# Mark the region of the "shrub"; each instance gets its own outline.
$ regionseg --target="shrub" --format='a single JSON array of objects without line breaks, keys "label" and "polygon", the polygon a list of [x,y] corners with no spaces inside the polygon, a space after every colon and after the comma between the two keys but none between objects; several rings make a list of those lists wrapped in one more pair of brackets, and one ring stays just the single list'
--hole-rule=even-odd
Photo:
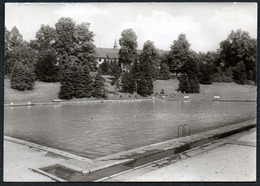
[{"label": "shrub", "polygon": [[164,94],[165,93],[163,88],[162,90],[161,88],[160,94]]},{"label": "shrub", "polygon": [[224,71],[221,67],[217,67],[216,70],[216,74],[215,72],[212,76],[212,81],[215,82],[231,82],[233,81],[232,76],[232,69],[231,67],[225,70]]}]

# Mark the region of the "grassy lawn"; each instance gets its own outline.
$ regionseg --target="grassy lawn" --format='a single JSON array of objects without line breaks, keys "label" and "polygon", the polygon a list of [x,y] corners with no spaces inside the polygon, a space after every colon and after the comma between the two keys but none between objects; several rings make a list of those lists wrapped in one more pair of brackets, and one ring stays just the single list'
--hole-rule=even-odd
[{"label": "grassy lawn", "polygon": [[[15,90],[10,88],[10,80],[5,78],[4,93],[4,103],[8,104],[8,103],[12,102],[17,103],[26,103],[29,101],[36,103],[43,102],[51,102],[53,99],[58,98],[60,83],[52,83],[36,82],[34,90],[28,91],[21,91]],[[200,94],[189,94],[190,99],[201,100],[206,100],[213,99],[214,96],[219,96],[223,99],[256,99],[257,92],[256,90],[256,86],[248,85],[241,85],[234,83],[214,83],[210,85],[200,85]],[[177,92],[178,84],[179,83],[177,79],[172,79],[168,80],[156,80],[154,83],[154,93],[158,92],[159,94],[162,89],[164,89],[165,94],[172,98],[182,99],[184,95]],[[108,95],[108,99],[129,99],[142,98],[141,96],[133,94],[121,93],[120,92],[116,94],[111,93]],[[111,92],[115,91],[115,87],[110,85],[110,81],[108,76],[105,76],[106,80],[106,89]],[[97,98],[86,98],[78,99],[74,98],[70,101],[94,100]],[[152,99],[153,95],[146,97]]]},{"label": "grassy lawn", "polygon": [[28,101],[35,102],[51,102],[53,99],[58,98],[58,93],[60,85],[60,83],[52,83],[36,82],[35,85],[34,89],[29,91],[20,91],[13,89],[10,88],[10,81],[9,79],[5,79],[4,82],[4,103],[8,103],[12,102],[17,103],[27,103]]}]

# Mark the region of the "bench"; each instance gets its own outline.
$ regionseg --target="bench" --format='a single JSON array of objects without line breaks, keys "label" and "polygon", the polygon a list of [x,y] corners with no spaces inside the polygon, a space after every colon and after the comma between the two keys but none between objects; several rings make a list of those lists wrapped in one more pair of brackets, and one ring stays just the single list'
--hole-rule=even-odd
[{"label": "bench", "polygon": [[61,102],[63,100],[59,99],[53,99],[53,102]]}]

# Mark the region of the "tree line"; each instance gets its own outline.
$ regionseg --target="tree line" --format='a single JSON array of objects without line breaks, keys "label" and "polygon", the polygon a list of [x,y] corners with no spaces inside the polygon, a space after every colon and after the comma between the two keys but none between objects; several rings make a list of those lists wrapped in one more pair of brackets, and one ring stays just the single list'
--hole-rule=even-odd
[{"label": "tree line", "polygon": [[105,61],[99,66],[97,65],[94,41],[94,33],[89,30],[90,23],[77,24],[70,18],[62,18],[55,24],[55,28],[43,24],[36,34],[36,39],[29,42],[23,40],[22,36],[16,27],[9,31],[5,27],[5,61],[4,65],[5,71],[5,77],[10,78],[11,87],[20,91],[33,89],[36,80],[46,82],[60,82],[61,86],[58,95],[60,99],[70,99],[74,97],[79,98],[92,96],[105,98],[107,94],[105,87],[105,80],[101,75],[112,75],[111,84],[115,86],[118,91],[130,93],[136,92],[142,96],[147,96],[153,94],[153,81],[158,79],[163,80],[168,80],[174,73],[179,80],[178,91],[189,93],[199,93],[199,84],[210,84],[213,82],[229,82],[233,81],[240,84],[256,84],[256,68],[257,50],[256,39],[250,37],[248,33],[241,30],[233,31],[228,35],[227,39],[221,42],[219,48],[215,51],[204,53],[198,53],[190,49],[190,45],[185,34],[180,34],[170,47],[170,50],[164,52],[160,55],[153,42],[148,40],[144,44],[140,54],[137,50],[137,34],[131,29],[127,29],[122,31],[119,41],[120,46],[118,63]]}]

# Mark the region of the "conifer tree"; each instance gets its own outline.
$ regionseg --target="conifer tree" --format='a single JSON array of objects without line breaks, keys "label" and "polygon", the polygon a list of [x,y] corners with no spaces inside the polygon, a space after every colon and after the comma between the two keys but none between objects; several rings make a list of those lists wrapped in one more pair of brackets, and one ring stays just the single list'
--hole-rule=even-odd
[{"label": "conifer tree", "polygon": [[161,66],[159,73],[159,79],[163,80],[167,80],[170,79],[170,73],[168,65],[166,63],[162,63]]},{"label": "conifer tree", "polygon": [[195,74],[193,73],[192,73],[188,76],[189,80],[190,88],[190,92],[186,92],[189,93],[199,93],[200,91],[199,81]]},{"label": "conifer tree", "polygon": [[151,71],[151,67],[148,63],[148,59],[142,59],[145,61],[140,62],[139,73],[139,77],[137,81],[137,93],[142,96],[147,96],[152,94],[153,92],[153,79]]},{"label": "conifer tree", "polygon": [[78,68],[75,80],[75,92],[74,94],[76,98],[91,97],[93,89],[92,86],[93,83],[92,78],[87,67],[82,66],[78,67]]},{"label": "conifer tree", "polygon": [[67,58],[63,59],[63,63],[65,64],[67,64],[60,67],[60,71],[62,71],[62,73],[60,73],[60,78],[59,76],[60,82],[61,84],[59,94],[58,92],[58,97],[61,99],[71,99],[73,98],[74,90],[74,82],[72,82],[73,76],[73,72],[72,74],[71,68],[72,64],[70,62],[69,57],[65,57]]},{"label": "conifer tree", "polygon": [[103,75],[108,75],[110,70],[109,66],[110,68],[110,63],[109,62],[105,60],[102,64],[99,65],[99,69]]},{"label": "conifer tree", "polygon": [[74,86],[72,82],[71,81],[72,77],[72,73],[68,70],[70,69],[64,69],[63,72],[61,80],[61,84],[59,94],[58,92],[58,97],[61,99],[66,99],[68,100],[73,98],[74,88]]},{"label": "conifer tree", "polygon": [[194,73],[188,73],[190,74],[185,73],[180,77],[179,82],[178,92],[179,91],[180,91],[184,93],[199,93],[200,91],[199,81],[197,77]]},{"label": "conifer tree", "polygon": [[11,79],[10,84],[11,82],[11,88],[21,91],[28,90],[32,90],[34,86],[35,79],[34,74],[32,69],[26,65],[16,61],[13,70],[12,69]]},{"label": "conifer tree", "polygon": [[153,78],[155,70],[154,70],[156,66],[155,64],[158,58],[157,59],[158,56],[155,48],[153,42],[149,41],[148,41],[144,43],[144,44],[142,52],[140,56],[140,61],[138,65],[135,65],[135,66],[137,73],[136,75],[135,73],[135,77],[137,77],[137,93],[141,95],[142,96],[147,96],[152,94],[153,92]]},{"label": "conifer tree", "polygon": [[121,83],[121,87],[122,87],[121,91],[126,93],[130,93],[132,94],[136,89],[136,83],[134,78],[132,74],[133,73],[125,72],[122,76]]},{"label": "conifer tree", "polygon": [[190,83],[188,77],[186,73],[185,73],[180,77],[179,82],[178,92],[179,91],[184,93],[190,93]]},{"label": "conifer tree", "polygon": [[106,93],[105,84],[105,80],[101,75],[99,71],[95,77],[93,84],[93,93],[92,95],[97,98],[105,98],[107,97]]}]

